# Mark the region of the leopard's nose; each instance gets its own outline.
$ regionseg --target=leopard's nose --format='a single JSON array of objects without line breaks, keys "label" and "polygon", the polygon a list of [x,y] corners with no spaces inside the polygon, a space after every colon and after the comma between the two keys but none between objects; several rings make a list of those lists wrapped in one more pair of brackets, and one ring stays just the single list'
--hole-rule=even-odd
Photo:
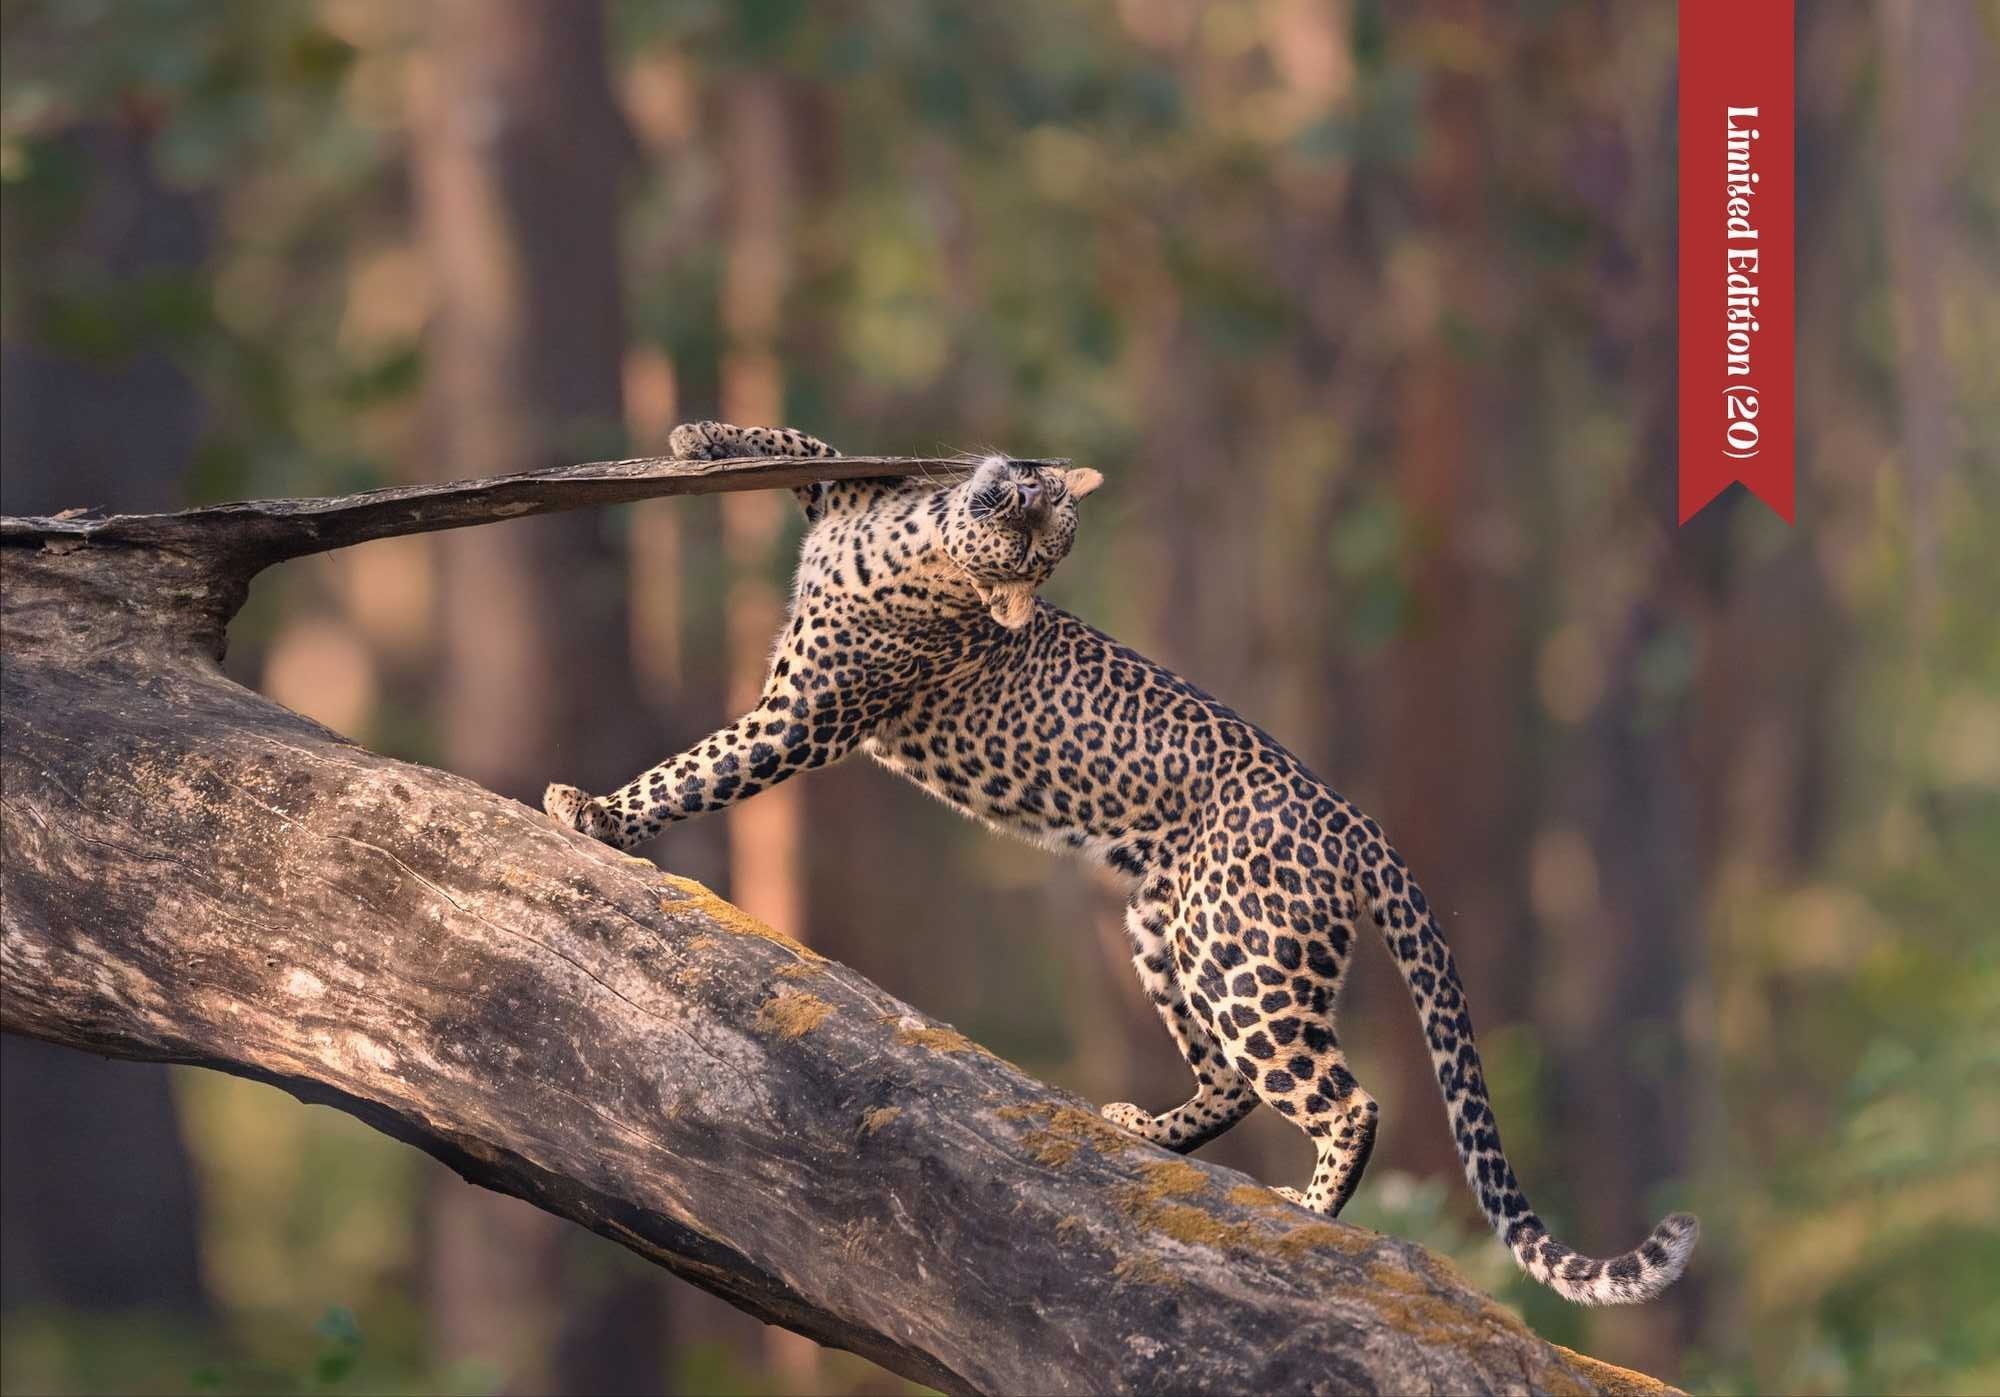
[{"label": "leopard's nose", "polygon": [[1029,480],[1016,483],[1021,505],[1024,511],[1032,512],[1036,511],[1043,497],[1041,485],[1038,481]]}]

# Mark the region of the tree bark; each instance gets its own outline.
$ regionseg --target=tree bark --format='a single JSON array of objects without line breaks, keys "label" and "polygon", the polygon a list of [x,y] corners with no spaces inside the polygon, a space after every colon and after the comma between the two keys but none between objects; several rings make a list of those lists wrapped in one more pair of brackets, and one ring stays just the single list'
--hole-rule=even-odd
[{"label": "tree bark", "polygon": [[[1297,1211],[1242,1175],[1161,1152],[693,884],[573,834],[463,778],[374,755],[228,681],[215,664],[224,627],[256,570],[271,558],[391,532],[575,505],[595,494],[765,483],[778,467],[740,469],[602,468],[327,501],[276,501],[168,516],[0,521],[5,901],[0,926],[0,1028],[113,1056],[210,1065],[337,1107],[440,1158],[466,1177],[592,1228],[757,1315],[949,1391],[1662,1391],[1658,1384],[1546,1344],[1420,1247]],[[814,461],[823,474],[884,474],[891,466]]]}]

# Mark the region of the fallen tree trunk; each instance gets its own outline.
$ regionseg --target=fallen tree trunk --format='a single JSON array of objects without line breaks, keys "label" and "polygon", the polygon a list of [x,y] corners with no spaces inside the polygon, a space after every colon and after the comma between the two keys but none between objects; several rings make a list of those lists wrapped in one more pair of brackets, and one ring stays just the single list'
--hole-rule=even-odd
[{"label": "fallen tree trunk", "polygon": [[440,1158],[466,1177],[591,1227],[752,1313],[951,1392],[1661,1391],[1656,1383],[1548,1345],[1420,1247],[1303,1213],[1240,1174],[1163,1153],[686,880],[557,828],[538,813],[449,774],[377,756],[229,681],[217,667],[225,629],[256,571],[276,560],[377,537],[662,494],[953,468],[951,462],[842,458],[734,463],[632,462],[317,501],[269,501],[172,515],[0,520],[4,639],[0,772],[5,882],[0,934],[0,1028],[98,1053],[217,1067],[335,1106]]}]

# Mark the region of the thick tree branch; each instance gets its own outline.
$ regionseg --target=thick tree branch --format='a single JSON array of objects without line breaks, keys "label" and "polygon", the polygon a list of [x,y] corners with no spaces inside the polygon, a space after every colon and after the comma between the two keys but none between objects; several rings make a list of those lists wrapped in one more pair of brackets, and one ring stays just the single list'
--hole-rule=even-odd
[{"label": "thick tree branch", "polygon": [[[230,682],[215,666],[222,630],[257,566],[281,557],[381,536],[655,494],[793,483],[803,466],[635,462],[320,501],[269,501],[180,514],[0,523],[5,652],[0,779],[6,888],[0,936],[0,1027],[94,1052],[218,1067],[342,1109],[442,1159],[468,1178],[578,1221],[756,1314],[950,1391],[1642,1391],[1658,1385],[1546,1344],[1420,1247],[1294,1210],[1242,1175],[1150,1148],[846,969],[782,938],[696,885],[554,827],[537,813],[451,775],[374,755]],[[947,469],[949,462],[848,458],[810,463],[814,476]]]}]

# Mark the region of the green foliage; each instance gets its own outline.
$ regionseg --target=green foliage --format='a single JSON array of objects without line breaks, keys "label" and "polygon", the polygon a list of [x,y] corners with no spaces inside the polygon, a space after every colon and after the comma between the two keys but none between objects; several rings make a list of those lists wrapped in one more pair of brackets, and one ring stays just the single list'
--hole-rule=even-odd
[{"label": "green foliage", "polygon": [[476,1364],[432,1372],[411,1352],[372,1353],[356,1314],[344,1306],[331,1306],[314,1322],[276,1317],[255,1332],[224,1340],[182,1319],[147,1315],[95,1316],[77,1312],[34,1311],[9,1314],[0,1337],[0,1388],[10,1393],[140,1393],[195,1397],[336,1397],[340,1394],[401,1393],[416,1397],[485,1397],[502,1389],[501,1375]]},{"label": "green foliage", "polygon": [[298,1370],[245,1362],[213,1364],[195,1370],[190,1384],[197,1392],[286,1394],[340,1391],[356,1369],[363,1350],[362,1334],[353,1312],[338,1306],[329,1308],[313,1329],[321,1342],[318,1351]]},{"label": "green foliage", "polygon": [[[1993,909],[2000,901],[2000,628],[1989,599],[2000,592],[2000,564],[1988,539],[2000,505],[2000,470],[1966,435],[1936,485],[1937,535],[1925,550],[1914,531],[1909,496],[1882,477],[1867,502],[1873,537],[1832,575],[1845,590],[1853,656],[1839,705],[1841,754],[1825,860],[1787,880],[1742,878],[1720,908],[1724,1098],[1729,1128],[1728,1176],[1707,1186],[1727,1207],[1745,1325],[1706,1353],[1709,1384],[1720,1390],[1980,1393],[2000,1382],[2000,1207],[2000,1039],[2000,952]],[[1974,212],[2000,189],[2000,160],[1975,142],[1947,226],[1983,254],[1955,280],[1954,298],[1965,305],[2000,303],[1995,230]],[[1835,361],[1854,403],[1894,425],[1907,403],[1895,389],[1899,333],[1877,320],[1843,343]],[[1893,292],[1881,277],[1879,229],[1864,213],[1875,179],[1853,174],[1845,218],[1829,226],[1849,265],[1869,268],[1859,304]],[[1996,400],[1978,362],[1990,346],[1975,333],[1957,335],[1949,357],[1950,393],[1968,421],[1991,421]],[[1860,87],[1839,114],[1852,130],[1866,123],[1880,93]]]},{"label": "green foliage", "polygon": [[[416,341],[358,351],[343,349],[337,329],[347,291],[345,258],[392,210],[382,178],[393,168],[378,126],[357,117],[352,82],[358,54],[303,0],[22,0],[8,8],[0,80],[0,188],[5,190],[13,267],[32,261],[35,274],[7,276],[3,318],[11,331],[80,358],[114,363],[152,352],[165,356],[197,382],[209,409],[208,441],[191,483],[198,500],[246,493],[300,493],[329,478],[355,478],[362,453],[350,414],[356,408],[409,399],[420,379]],[[93,193],[124,177],[107,164],[133,158],[185,228],[132,275],[133,229],[115,255],[94,240],[129,213],[93,204]],[[369,462],[358,474],[366,484],[382,484],[380,466]]]},{"label": "green foliage", "polygon": [[1342,512],[1331,537],[1332,565],[1343,583],[1348,638],[1365,653],[1379,650],[1407,629],[1406,614],[1413,603],[1403,573],[1412,550],[1407,538],[1412,528],[1406,510],[1390,492],[1381,489]]}]

